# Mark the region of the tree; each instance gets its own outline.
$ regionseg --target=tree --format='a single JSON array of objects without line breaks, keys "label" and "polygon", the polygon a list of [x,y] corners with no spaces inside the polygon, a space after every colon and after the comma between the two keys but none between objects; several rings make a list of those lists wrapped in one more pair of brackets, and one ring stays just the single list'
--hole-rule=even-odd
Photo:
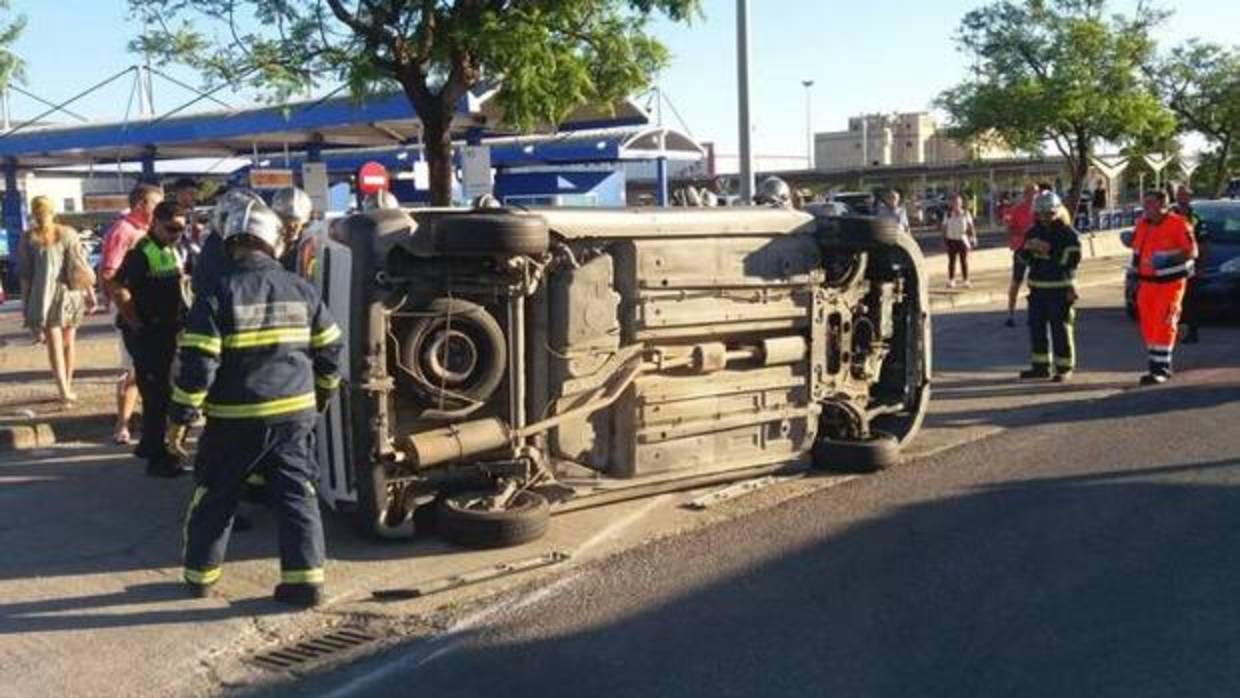
[{"label": "tree", "polygon": [[11,46],[20,36],[26,25],[26,19],[24,15],[18,15],[9,21],[8,16],[10,9],[10,0],[0,0],[0,89],[6,88],[11,82],[25,83],[25,62],[11,50]]},{"label": "tree", "polygon": [[1215,196],[1221,196],[1228,183],[1228,169],[1240,130],[1240,54],[1217,45],[1194,41],[1175,48],[1164,58],[1156,62],[1148,71],[1152,83],[1169,108],[1177,115],[1184,129],[1198,132],[1217,146],[1217,154],[1210,159],[1215,170],[1211,177]]},{"label": "tree", "polygon": [[700,0],[231,0],[130,0],[131,9],[147,28],[130,46],[161,63],[180,63],[198,71],[208,82],[242,84],[258,89],[275,102],[317,87],[324,80],[343,81],[356,98],[394,88],[405,95],[420,118],[434,205],[449,204],[451,194],[451,123],[460,99],[476,86],[495,87],[506,125],[525,130],[539,123],[559,123],[574,109],[589,102],[611,104],[649,85],[651,76],[668,63],[668,50],[647,33],[648,21],[656,11],[675,21],[689,21],[700,13]]},{"label": "tree", "polygon": [[1145,84],[1141,70],[1153,54],[1152,31],[1167,15],[1140,3],[1131,17],[1106,15],[1106,0],[1002,0],[967,13],[960,24],[957,39],[960,49],[973,59],[968,79],[941,94],[937,102],[949,115],[950,133],[963,140],[994,136],[1015,150],[1040,154],[1048,142],[1066,159],[1070,173],[1069,206],[1078,201],[1088,173],[1090,159],[1101,143],[1119,143],[1137,139],[1156,140],[1174,131],[1175,119]]}]

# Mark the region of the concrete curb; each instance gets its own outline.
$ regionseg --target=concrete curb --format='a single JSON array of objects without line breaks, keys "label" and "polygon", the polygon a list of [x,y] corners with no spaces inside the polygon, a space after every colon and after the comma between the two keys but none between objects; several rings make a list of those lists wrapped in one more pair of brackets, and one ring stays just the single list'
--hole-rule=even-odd
[{"label": "concrete curb", "polygon": [[27,424],[10,424],[0,426],[0,452],[6,452],[48,447],[56,444],[56,436],[52,425],[48,423],[31,423]]},{"label": "concrete curb", "polygon": [[[1002,301],[1007,302],[1007,287],[997,291],[982,290],[947,293],[932,292],[930,302],[931,312],[938,312],[963,307],[989,304]],[[1096,278],[1098,279],[1078,280],[1075,286],[1078,289],[1107,285],[1116,283],[1117,278]]]},{"label": "concrete curb", "polygon": [[[1080,235],[1082,246],[1082,258],[1090,258],[1125,256],[1131,254],[1130,248],[1125,247],[1120,238],[1120,229],[1092,233],[1084,233]],[[978,272],[1010,268],[1012,263],[1012,253],[1007,246],[993,248],[988,248],[971,251],[969,255],[970,272]],[[946,256],[943,252],[927,255],[926,260],[928,265],[946,265]]]}]

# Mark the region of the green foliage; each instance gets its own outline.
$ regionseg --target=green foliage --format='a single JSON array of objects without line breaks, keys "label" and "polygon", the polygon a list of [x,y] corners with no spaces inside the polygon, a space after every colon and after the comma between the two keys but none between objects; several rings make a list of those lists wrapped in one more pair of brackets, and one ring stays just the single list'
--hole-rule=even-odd
[{"label": "green foliage", "polygon": [[435,200],[446,204],[448,129],[457,101],[473,87],[493,88],[506,124],[525,131],[539,124],[555,124],[573,110],[588,103],[611,104],[649,85],[651,77],[668,62],[668,51],[646,32],[651,15],[658,12],[676,21],[690,21],[701,13],[698,0],[347,0],[129,0],[132,13],[144,21],[147,30],[130,45],[160,63],[178,63],[194,68],[211,84],[229,83],[253,87],[276,103],[329,83],[344,83],[358,99],[377,91],[400,90],[409,98],[424,124]]},{"label": "green foliage", "polygon": [[26,19],[24,15],[18,15],[10,19],[10,0],[0,0],[0,88],[6,86],[11,82],[22,83],[26,82],[25,62],[11,50],[11,46],[20,36],[26,25]]},{"label": "green foliage", "polygon": [[1162,98],[1179,119],[1184,130],[1200,133],[1218,148],[1208,163],[1202,162],[1203,177],[1198,179],[1199,186],[1208,181],[1211,191],[1218,193],[1226,187],[1236,140],[1240,135],[1240,53],[1233,49],[1193,40],[1171,50],[1168,55],[1154,63],[1148,70],[1151,82]]},{"label": "green foliage", "polygon": [[1088,160],[1100,143],[1124,143],[1138,140],[1157,141],[1174,132],[1175,119],[1146,85],[1141,70],[1155,51],[1150,31],[1164,21],[1166,14],[1141,4],[1131,17],[1106,14],[1106,0],[1002,0],[969,12],[962,20],[957,38],[961,50],[973,59],[968,79],[941,94],[937,103],[948,113],[951,133],[962,140],[996,137],[1015,149],[1038,154],[1048,142],[1067,160],[1072,176],[1072,200],[1076,200],[1088,168]]}]

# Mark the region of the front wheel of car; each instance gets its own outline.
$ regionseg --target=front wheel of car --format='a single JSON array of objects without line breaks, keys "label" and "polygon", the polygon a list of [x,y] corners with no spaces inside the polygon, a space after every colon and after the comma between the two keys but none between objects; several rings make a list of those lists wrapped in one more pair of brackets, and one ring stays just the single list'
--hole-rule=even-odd
[{"label": "front wheel of car", "polygon": [[883,246],[892,246],[897,245],[902,232],[898,224],[888,218],[866,217],[844,217],[837,220],[839,242],[847,246],[854,247],[869,248]]},{"label": "front wheel of car", "polygon": [[484,508],[481,504],[488,495],[484,492],[465,492],[446,496],[440,499],[435,515],[435,532],[450,543],[471,548],[498,548],[515,546],[541,538],[547,532],[550,516],[549,504],[545,497],[535,492],[525,490],[516,493],[505,507],[498,509]]},{"label": "front wheel of car", "polygon": [[894,436],[880,431],[871,431],[868,437],[858,440],[851,440],[820,438],[814,445],[812,453],[812,461],[814,469],[846,473],[870,473],[883,470],[898,463],[900,447],[898,439]]}]

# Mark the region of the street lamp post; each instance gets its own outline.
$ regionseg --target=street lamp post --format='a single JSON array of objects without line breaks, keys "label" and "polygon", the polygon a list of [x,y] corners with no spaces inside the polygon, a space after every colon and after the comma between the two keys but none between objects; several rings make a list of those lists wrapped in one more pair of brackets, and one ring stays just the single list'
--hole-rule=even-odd
[{"label": "street lamp post", "polygon": [[736,21],[737,45],[738,120],[740,160],[739,166],[740,184],[739,193],[744,204],[752,203],[754,187],[753,157],[751,147],[751,135],[749,81],[749,0],[736,0],[737,22]]},{"label": "street lamp post", "polygon": [[805,89],[806,121],[806,147],[807,169],[814,170],[814,150],[812,126],[812,108],[811,89],[814,84],[814,80],[802,80],[801,83]]}]

